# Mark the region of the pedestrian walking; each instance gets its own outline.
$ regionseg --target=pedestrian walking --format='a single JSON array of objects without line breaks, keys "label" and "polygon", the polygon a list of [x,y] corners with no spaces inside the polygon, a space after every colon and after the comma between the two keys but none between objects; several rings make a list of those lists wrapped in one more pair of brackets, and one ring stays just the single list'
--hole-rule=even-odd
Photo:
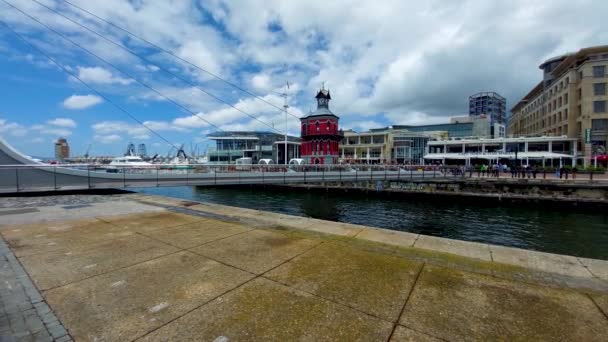
[{"label": "pedestrian walking", "polygon": [[534,165],[532,168],[532,170],[533,178],[536,179],[536,177],[538,170]]},{"label": "pedestrian walking", "polygon": [[574,166],[572,170],[572,178],[575,179],[576,179],[577,171],[578,171],[576,166]]}]

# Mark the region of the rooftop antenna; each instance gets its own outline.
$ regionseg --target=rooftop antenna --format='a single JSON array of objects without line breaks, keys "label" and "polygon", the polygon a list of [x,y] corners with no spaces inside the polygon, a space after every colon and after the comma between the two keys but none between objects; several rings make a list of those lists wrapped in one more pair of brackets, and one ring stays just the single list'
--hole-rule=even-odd
[{"label": "rooftop antenna", "polygon": [[[282,93],[280,93],[280,96],[284,98],[284,102],[283,109],[285,121],[284,145],[285,148],[284,163],[286,166],[288,163],[288,155],[287,134],[288,130],[287,121],[287,110],[289,107],[287,103],[288,95],[287,93],[290,88],[290,84],[287,80],[285,83],[285,91]],[[277,152],[277,165],[279,162],[279,157]]]}]

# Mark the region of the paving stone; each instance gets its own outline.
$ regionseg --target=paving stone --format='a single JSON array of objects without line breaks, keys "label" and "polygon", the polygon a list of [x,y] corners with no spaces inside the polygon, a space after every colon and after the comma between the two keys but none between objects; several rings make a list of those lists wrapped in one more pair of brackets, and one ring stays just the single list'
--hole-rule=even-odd
[{"label": "paving stone", "polygon": [[66,335],[62,337],[56,339],[55,342],[71,342],[72,340],[70,336],[68,335]]},{"label": "paving stone", "polygon": [[67,335],[67,332],[62,325],[58,324],[47,328],[51,336],[56,339],[64,336]]},{"label": "paving stone", "polygon": [[281,341],[299,340],[304,341],[334,340],[347,341],[385,341],[391,332],[392,324],[325,300],[281,285],[265,279],[257,279],[184,316],[145,337],[144,341],[215,341],[264,340]]},{"label": "paving stone", "polygon": [[390,340],[392,342],[439,342],[444,340],[442,340],[426,334],[421,333],[405,327],[401,326],[397,326]]},{"label": "paving stone", "polygon": [[369,252],[335,243],[326,243],[306,253],[268,273],[266,277],[304,291],[316,294],[322,297],[334,300],[362,311],[389,321],[396,321],[414,282],[421,263],[414,262],[393,256]]},{"label": "paving stone", "polygon": [[414,247],[458,255],[460,256],[488,261],[492,260],[489,247],[488,245],[474,242],[463,241],[441,238],[424,235],[420,235],[414,246]]},{"label": "paving stone", "polygon": [[34,333],[45,329],[45,325],[43,323],[37,315],[34,315],[26,317],[26,323],[28,330]]},{"label": "paving stone", "polygon": [[176,227],[164,228],[156,230],[145,234],[148,236],[160,240],[177,247],[187,249],[212,241],[240,233],[246,232],[253,229],[242,225],[234,223],[224,222],[216,220],[202,220],[197,222]]},{"label": "paving stone", "polygon": [[39,342],[47,342],[52,341],[54,340],[50,334],[45,330],[42,330],[38,332],[34,334],[33,333],[34,341]]},{"label": "paving stone", "polygon": [[217,241],[191,249],[195,253],[215,259],[228,264],[257,274],[261,274],[272,268],[277,266],[285,261],[302,253],[320,243],[319,241],[290,236],[275,232],[259,230],[255,230]]},{"label": "paving stone", "polygon": [[116,269],[128,266],[177,251],[178,249],[150,238],[137,234],[112,240],[104,240],[89,247],[76,249],[66,252],[52,252],[21,257],[21,260],[40,289],[44,290],[67,284]]},{"label": "paving stone", "polygon": [[608,334],[608,326],[606,319],[588,297],[579,293],[563,290],[506,281],[491,277],[457,271],[443,267],[425,266],[400,320],[402,324],[418,331],[428,333],[447,340],[560,340],[583,341],[602,341]]},{"label": "paving stone", "polygon": [[188,252],[180,252],[58,288],[47,291],[47,301],[59,315],[75,340],[131,340],[184,314],[223,293],[250,279],[252,275]]}]

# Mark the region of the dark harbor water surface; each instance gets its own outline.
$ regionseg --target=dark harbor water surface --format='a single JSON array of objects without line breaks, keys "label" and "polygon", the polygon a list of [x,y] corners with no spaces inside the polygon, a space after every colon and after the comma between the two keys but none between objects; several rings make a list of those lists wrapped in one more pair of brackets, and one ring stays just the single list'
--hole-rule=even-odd
[{"label": "dark harbor water surface", "polygon": [[605,209],[582,210],[574,206],[555,207],[530,203],[515,205],[477,202],[458,197],[433,198],[425,197],[396,198],[374,194],[369,196],[342,192],[323,192],[294,189],[285,190],[268,187],[221,188],[195,187],[173,187],[169,188],[147,188],[138,191],[147,193],[197,201],[214,203],[342,222],[352,223],[455,239],[502,245],[546,252],[608,260],[608,214]]}]

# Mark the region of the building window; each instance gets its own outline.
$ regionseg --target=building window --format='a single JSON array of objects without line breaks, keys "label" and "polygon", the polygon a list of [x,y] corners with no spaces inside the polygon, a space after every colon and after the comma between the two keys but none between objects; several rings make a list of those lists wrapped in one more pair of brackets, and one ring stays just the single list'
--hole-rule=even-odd
[{"label": "building window", "polygon": [[593,119],[592,122],[592,130],[597,131],[608,131],[608,119]]},{"label": "building window", "polygon": [[565,80],[565,83],[567,87],[569,83],[569,78],[568,76]]},{"label": "building window", "polygon": [[563,97],[563,102],[566,106],[568,103],[568,93],[566,93]]},{"label": "building window", "polygon": [[582,96],[582,90],[580,87],[578,90],[578,99],[581,100]]},{"label": "building window", "polygon": [[595,83],[593,84],[594,90],[594,95],[598,96],[605,95],[606,95],[606,83]]},{"label": "building window", "polygon": [[558,107],[561,107],[562,105],[562,97],[559,97],[558,100]]},{"label": "building window", "polygon": [[564,120],[568,120],[568,110],[567,107],[564,111]]},{"label": "building window", "polygon": [[579,73],[579,81],[582,81],[583,79],[583,73],[581,70]]},{"label": "building window", "polygon": [[598,78],[604,77],[605,75],[605,66],[601,65],[603,66],[593,66],[593,77]]},{"label": "building window", "polygon": [[593,103],[594,113],[605,113],[606,111],[606,101],[594,101]]}]

